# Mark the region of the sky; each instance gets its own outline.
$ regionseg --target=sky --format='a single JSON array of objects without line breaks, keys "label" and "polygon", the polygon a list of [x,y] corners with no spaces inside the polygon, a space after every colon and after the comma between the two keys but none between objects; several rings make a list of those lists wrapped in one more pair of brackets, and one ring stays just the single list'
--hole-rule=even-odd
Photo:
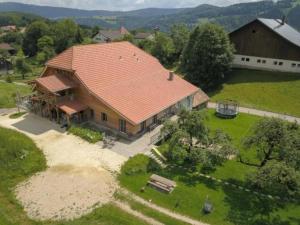
[{"label": "sky", "polygon": [[[237,3],[246,2],[254,2],[260,0],[10,0],[13,2],[17,2],[29,4],[33,4],[54,6],[74,8],[85,9],[91,9],[114,10],[118,10],[122,11],[138,9],[151,7],[168,8],[193,7],[202,4],[212,4],[220,6],[224,6]],[[7,0],[0,0],[0,2],[7,2]]]}]

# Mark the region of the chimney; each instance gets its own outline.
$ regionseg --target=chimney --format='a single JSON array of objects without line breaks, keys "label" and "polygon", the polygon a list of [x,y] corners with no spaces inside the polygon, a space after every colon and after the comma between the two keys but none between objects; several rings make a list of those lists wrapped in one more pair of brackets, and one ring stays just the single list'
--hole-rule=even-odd
[{"label": "chimney", "polygon": [[172,81],[174,78],[174,72],[173,71],[169,71],[169,79],[167,80]]},{"label": "chimney", "polygon": [[286,23],[287,19],[288,18],[284,15],[282,18],[281,23],[281,25],[284,25]]}]

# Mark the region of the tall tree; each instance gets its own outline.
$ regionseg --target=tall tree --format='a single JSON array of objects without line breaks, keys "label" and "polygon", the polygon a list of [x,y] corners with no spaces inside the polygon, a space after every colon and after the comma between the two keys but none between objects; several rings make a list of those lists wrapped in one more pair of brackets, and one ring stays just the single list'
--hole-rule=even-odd
[{"label": "tall tree", "polygon": [[189,36],[190,32],[188,28],[185,24],[176,24],[171,27],[170,37],[172,38],[174,45],[175,49],[174,52],[174,61],[178,61],[189,39]]},{"label": "tall tree", "polygon": [[27,29],[26,30],[22,46],[23,52],[24,50],[25,55],[31,56],[35,56],[38,51],[38,48],[37,43],[39,39],[45,35],[49,34],[49,27],[45,22],[41,21],[36,21],[29,25]]},{"label": "tall tree", "polygon": [[157,32],[155,35],[154,45],[153,46],[151,50],[153,56],[154,56],[159,59],[159,60],[163,65],[168,66],[172,66],[173,62],[173,54],[175,49],[174,46],[172,39],[166,34],[161,32]]},{"label": "tall tree", "polygon": [[53,27],[53,33],[54,41],[56,49],[56,52],[59,53],[63,51],[74,44],[75,43],[77,43],[76,37],[78,34],[78,26],[73,20],[69,19],[65,19],[56,23]]},{"label": "tall tree", "polygon": [[38,40],[38,49],[39,51],[37,55],[37,61],[41,64],[45,62],[49,59],[53,57],[55,55],[54,48],[54,43],[53,39],[49,36],[44,36]]},{"label": "tall tree", "polygon": [[214,88],[224,79],[227,73],[230,69],[230,66],[233,59],[233,47],[231,44],[228,36],[224,29],[221,26],[209,23],[205,23],[196,27],[191,34],[188,43],[184,49],[182,58],[181,63],[181,67],[182,71],[186,74],[186,78],[191,82],[197,85],[206,90]]}]

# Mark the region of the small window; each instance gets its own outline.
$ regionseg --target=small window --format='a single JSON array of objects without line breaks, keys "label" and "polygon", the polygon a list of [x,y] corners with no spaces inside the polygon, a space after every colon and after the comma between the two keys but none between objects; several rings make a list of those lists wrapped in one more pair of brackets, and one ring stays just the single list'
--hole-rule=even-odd
[{"label": "small window", "polygon": [[274,65],[277,65],[279,63],[276,61],[274,61]]},{"label": "small window", "polygon": [[94,119],[94,110],[92,108],[90,111],[90,115],[91,119]]},{"label": "small window", "polygon": [[300,68],[300,64],[296,65],[299,67],[297,68]]},{"label": "small window", "polygon": [[249,62],[251,60],[248,58],[246,58],[246,61]]},{"label": "small window", "polygon": [[261,59],[259,59],[258,58],[257,63],[261,63]]},{"label": "small window", "polygon": [[283,64],[283,62],[279,62],[279,66],[282,66]]},{"label": "small window", "polygon": [[256,33],[256,30],[254,29],[253,28],[252,33]]},{"label": "small window", "polygon": [[266,62],[266,60],[262,60],[262,63],[265,64]]},{"label": "small window", "polygon": [[296,63],[292,63],[291,65],[292,67],[296,67]]},{"label": "small window", "polygon": [[245,61],[245,58],[243,57],[240,59],[243,61]]},{"label": "small window", "polygon": [[108,120],[107,115],[107,114],[102,112],[101,115],[101,120],[105,122]]}]

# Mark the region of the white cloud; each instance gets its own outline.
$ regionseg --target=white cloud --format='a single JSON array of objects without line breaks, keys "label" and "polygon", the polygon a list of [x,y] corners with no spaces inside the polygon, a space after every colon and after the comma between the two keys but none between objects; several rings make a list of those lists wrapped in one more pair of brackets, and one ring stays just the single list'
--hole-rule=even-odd
[{"label": "white cloud", "polygon": [[[258,0],[13,0],[11,1],[29,4],[47,5],[73,8],[88,9],[92,9],[115,10],[129,10],[141,8],[154,7],[170,8],[179,7],[194,7],[201,4],[212,4],[220,6],[228,5],[243,2],[249,2],[260,1]],[[0,0],[0,2],[5,2],[8,0]]]}]

